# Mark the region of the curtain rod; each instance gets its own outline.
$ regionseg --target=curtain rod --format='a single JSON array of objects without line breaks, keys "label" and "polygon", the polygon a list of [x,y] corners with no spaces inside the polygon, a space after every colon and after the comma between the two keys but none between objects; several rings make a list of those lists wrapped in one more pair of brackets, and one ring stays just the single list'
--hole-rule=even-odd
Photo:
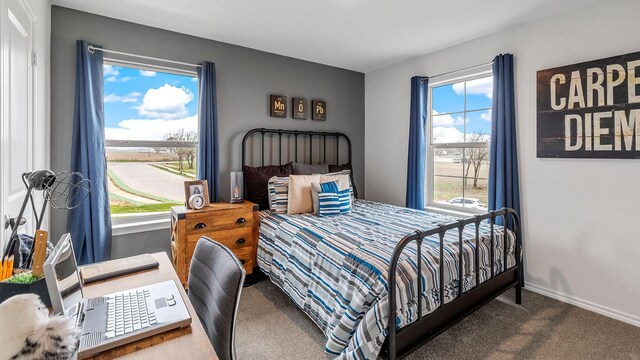
[{"label": "curtain rod", "polygon": [[94,45],[88,45],[88,51],[92,53],[97,50],[105,53],[109,53],[139,58],[149,60],[159,61],[169,63],[186,66],[195,67],[201,67],[201,65],[169,60],[153,57],[123,52],[113,50],[109,50],[92,46]]},{"label": "curtain rod", "polygon": [[450,71],[432,76],[429,76],[429,79],[437,78],[443,76],[457,73],[481,67],[483,67],[494,64],[492,60],[491,62],[486,63],[472,66],[461,69]]}]

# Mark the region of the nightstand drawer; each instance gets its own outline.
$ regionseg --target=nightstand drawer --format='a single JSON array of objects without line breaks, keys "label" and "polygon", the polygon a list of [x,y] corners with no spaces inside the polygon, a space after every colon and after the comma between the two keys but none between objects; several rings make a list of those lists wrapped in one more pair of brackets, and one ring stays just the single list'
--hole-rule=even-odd
[{"label": "nightstand drawer", "polygon": [[250,228],[253,224],[253,213],[250,211],[241,212],[229,210],[224,210],[220,211],[216,211],[214,216],[210,213],[206,213],[190,214],[186,220],[186,230],[188,234],[203,233],[231,228],[244,227]]},{"label": "nightstand drawer", "polygon": [[253,234],[252,236],[253,229],[249,227],[243,227],[234,229],[217,231],[212,231],[202,234],[187,235],[187,247],[188,253],[192,254],[194,250],[197,242],[201,236],[206,236],[217,242],[222,244],[232,250],[244,248],[251,248],[253,244]]},{"label": "nightstand drawer", "polygon": [[[252,247],[248,246],[239,248],[231,249],[234,254],[242,264],[248,274],[252,273],[254,265],[254,263]],[[195,248],[196,241],[187,245],[191,248],[189,251],[192,255]],[[191,260],[191,258],[189,258],[186,263],[186,268],[189,269]]]}]

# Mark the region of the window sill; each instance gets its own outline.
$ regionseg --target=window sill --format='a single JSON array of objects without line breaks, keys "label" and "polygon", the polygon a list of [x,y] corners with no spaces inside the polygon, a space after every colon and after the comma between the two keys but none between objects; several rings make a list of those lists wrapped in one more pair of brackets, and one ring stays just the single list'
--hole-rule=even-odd
[{"label": "window sill", "polygon": [[160,230],[166,230],[170,229],[171,220],[169,213],[164,213],[160,214],[156,214],[139,216],[112,217],[112,236],[119,236],[137,233]]},{"label": "window sill", "polygon": [[466,210],[459,210],[459,208],[453,208],[441,206],[432,205],[428,205],[423,209],[426,211],[447,215],[459,218],[466,218],[486,213],[486,211],[480,210],[474,210],[470,209]]}]

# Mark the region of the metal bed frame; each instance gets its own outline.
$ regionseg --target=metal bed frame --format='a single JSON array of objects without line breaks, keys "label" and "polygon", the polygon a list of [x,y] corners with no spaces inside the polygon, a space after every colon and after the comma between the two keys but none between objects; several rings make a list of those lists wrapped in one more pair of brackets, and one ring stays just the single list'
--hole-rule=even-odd
[{"label": "metal bed frame", "polygon": [[[515,288],[515,303],[521,305],[521,290],[524,285],[522,269],[522,240],[519,217],[515,210],[508,208],[502,209],[441,225],[426,231],[417,230],[401,239],[394,249],[388,270],[389,322],[388,334],[379,356],[391,360],[403,358],[512,287]],[[391,321],[391,314],[396,314],[398,309],[396,296],[397,273],[398,263],[405,247],[415,241],[417,252],[418,275],[422,273],[422,242],[427,236],[439,236],[440,245],[439,260],[439,307],[428,314],[422,315],[422,282],[415,280],[417,284],[417,294],[418,316],[417,320],[398,329],[395,321]],[[458,293],[456,298],[445,304],[444,293],[444,242],[445,232],[458,229],[458,274],[463,274],[463,233],[465,226],[475,224],[475,249],[474,253],[475,275],[475,286],[465,292],[462,281],[458,281]],[[298,162],[298,137],[309,137],[309,164],[313,158],[313,137],[318,136],[324,139],[324,162],[326,162],[327,137],[336,137],[336,165],[339,160],[339,138],[345,138],[348,145],[348,160],[352,161],[351,142],[348,136],[339,132],[326,132],[256,128],[247,132],[242,141],[242,165],[247,165],[246,151],[247,139],[256,134],[261,134],[261,163],[264,167],[265,135],[278,135],[278,161],[282,166],[282,135],[294,135],[295,161]],[[501,218],[515,236],[515,253],[516,265],[507,269],[507,246],[503,246],[504,254],[502,272],[496,272],[494,268],[495,238],[495,230],[496,220]],[[480,284],[479,275],[480,241],[479,226],[482,221],[490,221],[490,277]],[[503,238],[506,244],[506,231]]]}]

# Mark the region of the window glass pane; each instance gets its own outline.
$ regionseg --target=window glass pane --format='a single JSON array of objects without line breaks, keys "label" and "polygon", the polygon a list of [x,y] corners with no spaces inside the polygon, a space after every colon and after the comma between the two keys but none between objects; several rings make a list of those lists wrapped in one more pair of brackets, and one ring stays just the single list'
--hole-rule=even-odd
[{"label": "window glass pane", "polygon": [[441,148],[436,148],[434,151],[434,175],[443,176],[452,176],[459,177],[463,176],[463,149]]},{"label": "window glass pane", "polygon": [[450,114],[434,116],[432,118],[432,143],[455,143],[464,141],[464,112],[459,114]]},{"label": "window glass pane", "polygon": [[113,140],[163,140],[177,131],[182,130],[198,133],[197,107],[198,99],[197,78],[189,76],[143,70],[132,68],[108,65],[104,65],[104,94],[105,138]]},{"label": "window glass pane", "polygon": [[493,80],[492,76],[482,78],[469,81],[466,82],[466,110],[468,111],[482,109],[488,109],[492,107]]},{"label": "window glass pane", "polygon": [[484,110],[482,111],[474,111],[466,113],[467,124],[466,129],[466,135],[465,140],[468,142],[489,142],[490,138],[491,130],[491,110]]},{"label": "window glass pane", "polygon": [[185,203],[184,180],[195,180],[196,158],[196,148],[106,148],[106,149],[109,195],[112,215],[135,213],[162,212],[168,211],[171,206],[179,205]]},{"label": "window glass pane", "polygon": [[[463,178],[455,178],[438,176],[434,176],[434,202],[452,205],[450,202],[459,197],[462,198],[463,194]],[[462,206],[462,203],[456,204]]]},{"label": "window glass pane", "polygon": [[486,210],[488,198],[488,181],[484,179],[476,179],[471,177],[469,178],[465,178],[465,201],[464,206],[469,208],[476,209]]},{"label": "window glass pane", "polygon": [[106,147],[109,193],[111,211],[114,216],[129,214],[169,211],[170,207],[185,203],[184,181],[195,179],[196,165],[196,147],[164,147],[161,142],[157,147],[151,148],[148,144],[136,146],[136,141],[198,141],[198,98],[197,77],[104,64],[104,97],[105,139],[110,140],[129,140],[128,147]]},{"label": "window glass pane", "polygon": [[432,88],[432,115],[464,111],[464,82],[461,83],[449,84]]},{"label": "window glass pane", "polygon": [[489,161],[489,148],[484,147],[482,148],[468,148],[464,150],[464,176],[468,178],[488,179]]}]

